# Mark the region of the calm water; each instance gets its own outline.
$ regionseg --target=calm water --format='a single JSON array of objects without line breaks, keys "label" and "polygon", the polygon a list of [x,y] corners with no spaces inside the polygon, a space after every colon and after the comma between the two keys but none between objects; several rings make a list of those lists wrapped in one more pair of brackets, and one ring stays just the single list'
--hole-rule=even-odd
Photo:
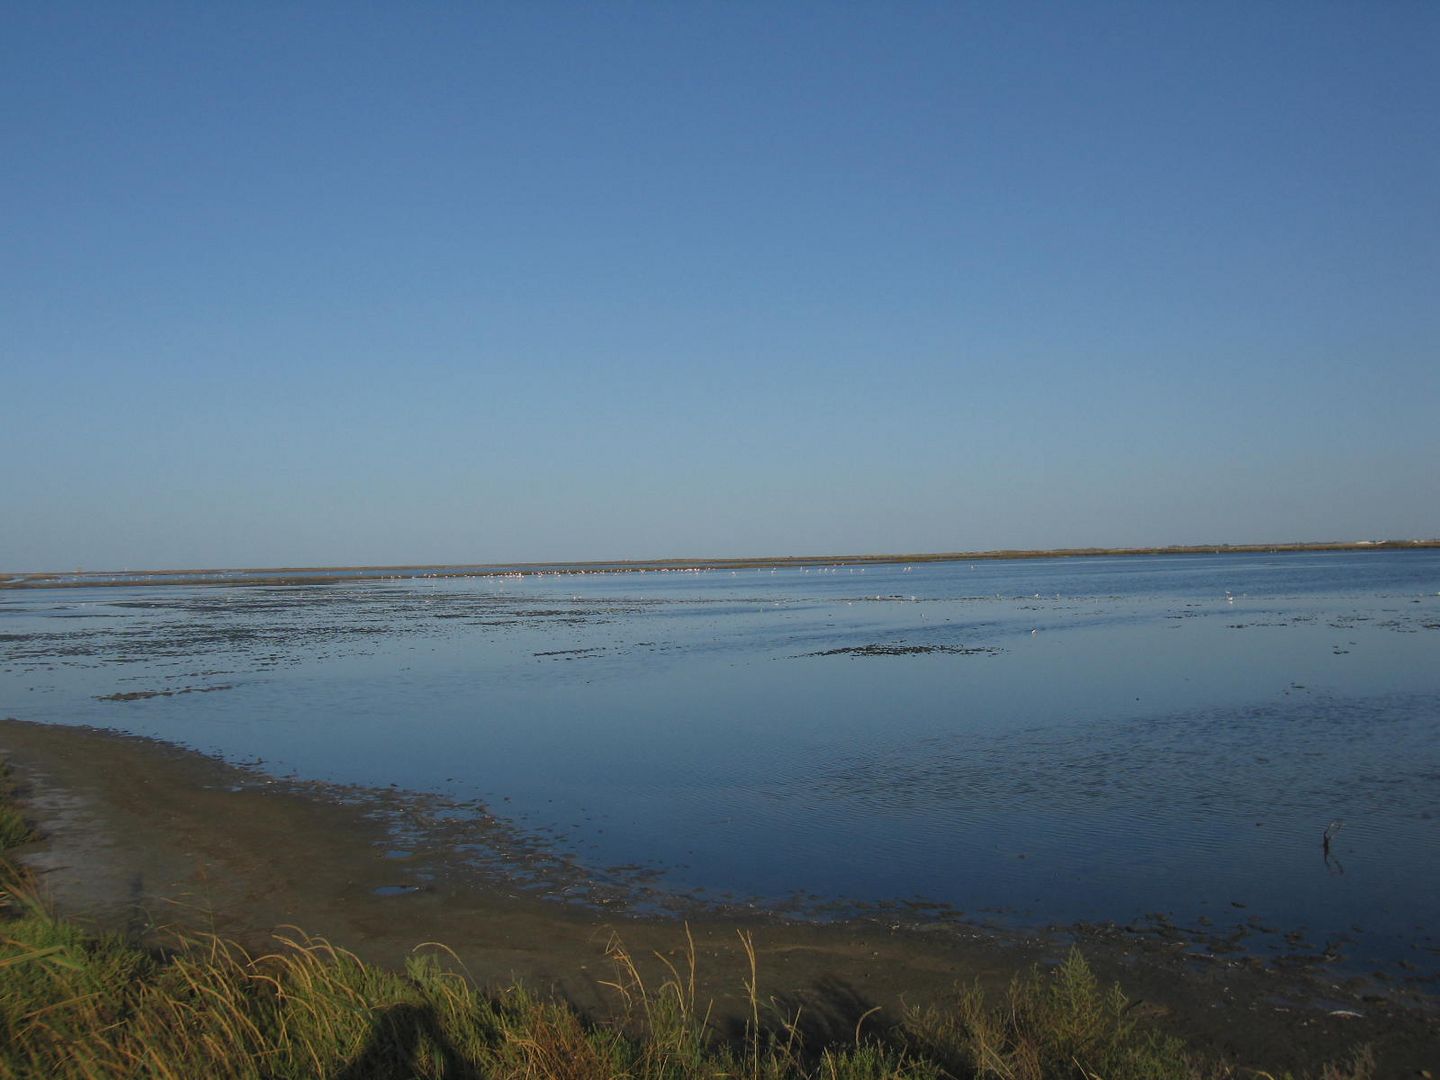
[{"label": "calm water", "polygon": [[[37,721],[99,725],[159,737],[303,777],[476,796],[595,867],[634,863],[658,869],[666,887],[714,898],[941,902],[981,920],[1023,924],[1143,918],[1161,912],[1178,924],[1301,930],[1313,953],[1332,943],[1350,964],[1434,976],[1440,924],[1440,551],[1033,560],[855,568],[672,572],[344,583],[316,586],[120,587],[0,592],[0,713]],[[1331,822],[1343,821],[1326,860],[1320,838]],[[1246,944],[1261,950],[1279,939],[1256,932]]]}]

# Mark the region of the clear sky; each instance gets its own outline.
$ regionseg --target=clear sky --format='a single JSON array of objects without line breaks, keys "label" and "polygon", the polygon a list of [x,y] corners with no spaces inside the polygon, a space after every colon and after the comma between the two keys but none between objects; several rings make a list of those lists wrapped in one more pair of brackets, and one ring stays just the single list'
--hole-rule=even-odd
[{"label": "clear sky", "polygon": [[0,569],[451,562],[1343,539],[1440,536],[1440,6],[1433,3],[373,3],[114,4],[5,4],[0,32]]}]

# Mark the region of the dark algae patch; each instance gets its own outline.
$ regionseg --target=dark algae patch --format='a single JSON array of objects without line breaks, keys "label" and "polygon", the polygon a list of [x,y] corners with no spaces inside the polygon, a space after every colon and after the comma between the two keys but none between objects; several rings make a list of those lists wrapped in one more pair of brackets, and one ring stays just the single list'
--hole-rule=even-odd
[{"label": "dark algae patch", "polygon": [[996,655],[1004,651],[1000,648],[987,646],[968,646],[944,644],[898,644],[877,643],[858,646],[839,647],[800,655],[804,657],[831,656],[843,655],[873,657],[878,656],[900,656],[937,654],[960,655]]},{"label": "dark algae patch", "polygon": [[118,692],[107,695],[96,696],[95,700],[121,702],[141,700],[159,697],[170,697],[194,693],[207,693],[233,689],[233,683],[215,686],[203,687],[188,687],[170,690],[155,690]]}]

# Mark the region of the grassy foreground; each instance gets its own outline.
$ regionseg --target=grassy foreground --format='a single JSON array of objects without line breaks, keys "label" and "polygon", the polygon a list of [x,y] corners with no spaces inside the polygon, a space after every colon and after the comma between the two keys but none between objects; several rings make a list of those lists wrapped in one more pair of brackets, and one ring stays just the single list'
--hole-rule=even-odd
[{"label": "grassy foreground", "polygon": [[[888,1028],[863,1021],[846,1045],[808,1046],[799,1034],[801,1017],[779,1014],[761,995],[752,943],[740,936],[750,962],[746,984],[749,1014],[742,1030],[722,1035],[697,997],[693,940],[678,965],[664,959],[664,979],[647,987],[634,960],[617,941],[610,946],[616,1013],[605,1020],[582,1017],[567,1003],[517,987],[477,990],[442,945],[421,946],[401,972],[377,968],[322,940],[294,932],[260,955],[212,935],[179,936],[165,949],[145,948],[119,937],[95,937],[53,914],[37,897],[31,881],[3,857],[3,850],[30,838],[25,822],[8,798],[8,777],[0,767],[0,1077],[427,1078],[513,1077],[606,1078],[947,1078],[1114,1080],[1236,1076],[1232,1069],[1196,1060],[1179,1041],[1147,1028],[1134,1016],[1119,988],[1101,988],[1078,951],[1052,972],[1019,976],[998,1001],[962,988],[946,1006],[912,1010]],[[1347,1067],[1323,1070],[1323,1080],[1362,1080],[1374,1072],[1364,1053]]]}]

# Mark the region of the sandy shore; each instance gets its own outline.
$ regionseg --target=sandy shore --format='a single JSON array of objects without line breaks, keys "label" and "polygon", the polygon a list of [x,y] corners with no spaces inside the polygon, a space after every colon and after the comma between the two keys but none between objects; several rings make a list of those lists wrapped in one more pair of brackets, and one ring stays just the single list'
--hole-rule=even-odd
[{"label": "sandy shore", "polygon": [[[536,895],[507,875],[454,866],[455,829],[409,829],[404,852],[396,851],[395,827],[435,810],[406,793],[332,788],[277,779],[171,746],[111,733],[0,720],[0,750],[19,780],[21,800],[46,837],[23,855],[61,911],[99,927],[153,935],[170,926],[204,927],[258,945],[280,926],[296,925],[380,963],[397,964],[419,942],[441,941],[453,949],[478,983],[507,984],[514,980],[562,994],[584,1010],[606,1011],[612,996],[600,983],[613,975],[605,947],[618,936],[636,956],[680,955],[685,930],[677,918],[634,916],[600,890],[574,889],[586,903],[558,903],[554,879]],[[741,1016],[746,968],[736,930],[751,932],[758,950],[761,994],[803,1011],[804,1025],[816,1038],[851,1039],[857,1018],[878,1004],[877,1024],[907,1005],[944,1000],[957,984],[1002,988],[1018,969],[1059,959],[1076,939],[1102,978],[1120,980],[1140,1008],[1205,1051],[1268,1070],[1314,1066],[1368,1042],[1379,1052],[1382,1076],[1416,1075],[1440,1065],[1440,1005],[1433,997],[1307,970],[1278,970],[1242,957],[1201,958],[1163,935],[1076,931],[1026,935],[886,915],[821,925],[789,921],[771,912],[696,912],[686,916],[700,952],[700,997],[714,999],[721,1024]],[[501,822],[484,841],[504,843]],[[520,869],[531,853],[515,851]]]}]

